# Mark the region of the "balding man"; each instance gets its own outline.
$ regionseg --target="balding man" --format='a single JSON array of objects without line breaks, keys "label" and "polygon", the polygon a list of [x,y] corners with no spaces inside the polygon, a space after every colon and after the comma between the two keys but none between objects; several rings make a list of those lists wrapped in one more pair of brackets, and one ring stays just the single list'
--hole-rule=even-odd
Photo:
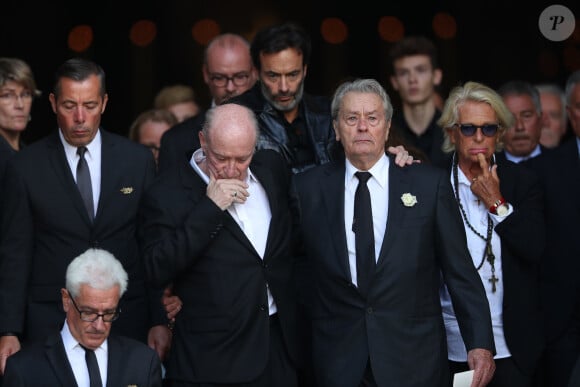
[{"label": "balding man", "polygon": [[201,147],[194,152],[189,162],[185,161],[160,176],[148,192],[143,208],[144,222],[143,239],[147,275],[151,282],[165,286],[173,282],[173,292],[183,300],[183,307],[175,323],[173,346],[167,366],[167,376],[174,386],[210,386],[218,385],[264,387],[297,386],[295,366],[297,346],[295,299],[291,280],[293,263],[290,253],[291,218],[288,203],[289,170],[277,152],[268,150],[259,151],[254,155],[258,132],[256,118],[251,110],[238,104],[224,104],[210,109],[199,137]]}]

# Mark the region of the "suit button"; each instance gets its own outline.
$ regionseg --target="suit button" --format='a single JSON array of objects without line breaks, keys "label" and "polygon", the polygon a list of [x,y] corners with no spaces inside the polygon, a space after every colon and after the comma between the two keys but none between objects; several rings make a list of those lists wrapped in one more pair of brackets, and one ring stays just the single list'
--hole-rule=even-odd
[{"label": "suit button", "polygon": [[260,311],[262,311],[266,310],[266,307],[264,305],[260,305],[259,308]]},{"label": "suit button", "polygon": [[374,313],[374,309],[372,307],[368,307],[367,309],[367,313],[369,314],[373,314]]}]

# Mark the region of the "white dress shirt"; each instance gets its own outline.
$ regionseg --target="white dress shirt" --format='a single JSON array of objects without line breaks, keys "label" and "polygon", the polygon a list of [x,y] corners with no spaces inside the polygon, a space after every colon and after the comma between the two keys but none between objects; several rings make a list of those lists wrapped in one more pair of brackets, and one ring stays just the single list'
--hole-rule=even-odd
[{"label": "white dress shirt", "polygon": [[[389,160],[384,154],[372,168],[368,170],[372,176],[367,182],[371,198],[371,202],[373,225],[375,248],[375,259],[378,260],[387,225],[388,205],[388,176]],[[344,222],[352,283],[357,285],[356,255],[355,242],[355,234],[352,230],[352,226],[354,214],[354,200],[355,194],[359,181],[355,174],[358,170],[346,159],[345,178]]]},{"label": "white dress shirt", "polygon": [[[85,358],[85,350],[81,347],[79,343],[72,335],[68,326],[66,320],[60,333],[62,338],[65,350],[76,380],[78,387],[90,387],[89,373]],[[108,350],[108,343],[106,339],[99,348],[94,351],[96,356],[103,386],[107,385]]]}]

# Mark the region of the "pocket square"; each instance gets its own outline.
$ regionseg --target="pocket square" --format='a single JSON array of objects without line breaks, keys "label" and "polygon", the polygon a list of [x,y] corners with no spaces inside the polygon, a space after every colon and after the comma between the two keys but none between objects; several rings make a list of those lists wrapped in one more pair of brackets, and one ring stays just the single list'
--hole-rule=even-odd
[{"label": "pocket square", "polygon": [[120,193],[121,192],[126,195],[129,194],[131,194],[133,191],[133,187],[124,187],[120,189]]}]

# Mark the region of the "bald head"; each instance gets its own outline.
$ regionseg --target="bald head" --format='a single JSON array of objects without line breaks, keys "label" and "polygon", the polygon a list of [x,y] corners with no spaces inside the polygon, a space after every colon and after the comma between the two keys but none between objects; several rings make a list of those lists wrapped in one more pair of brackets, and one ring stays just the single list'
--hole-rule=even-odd
[{"label": "bald head", "polygon": [[254,152],[258,136],[258,125],[254,114],[249,108],[236,104],[230,103],[228,104],[220,105],[208,110],[203,128],[199,135],[201,145],[207,160],[206,167],[218,178],[237,178],[243,181],[247,175],[247,170]]}]

